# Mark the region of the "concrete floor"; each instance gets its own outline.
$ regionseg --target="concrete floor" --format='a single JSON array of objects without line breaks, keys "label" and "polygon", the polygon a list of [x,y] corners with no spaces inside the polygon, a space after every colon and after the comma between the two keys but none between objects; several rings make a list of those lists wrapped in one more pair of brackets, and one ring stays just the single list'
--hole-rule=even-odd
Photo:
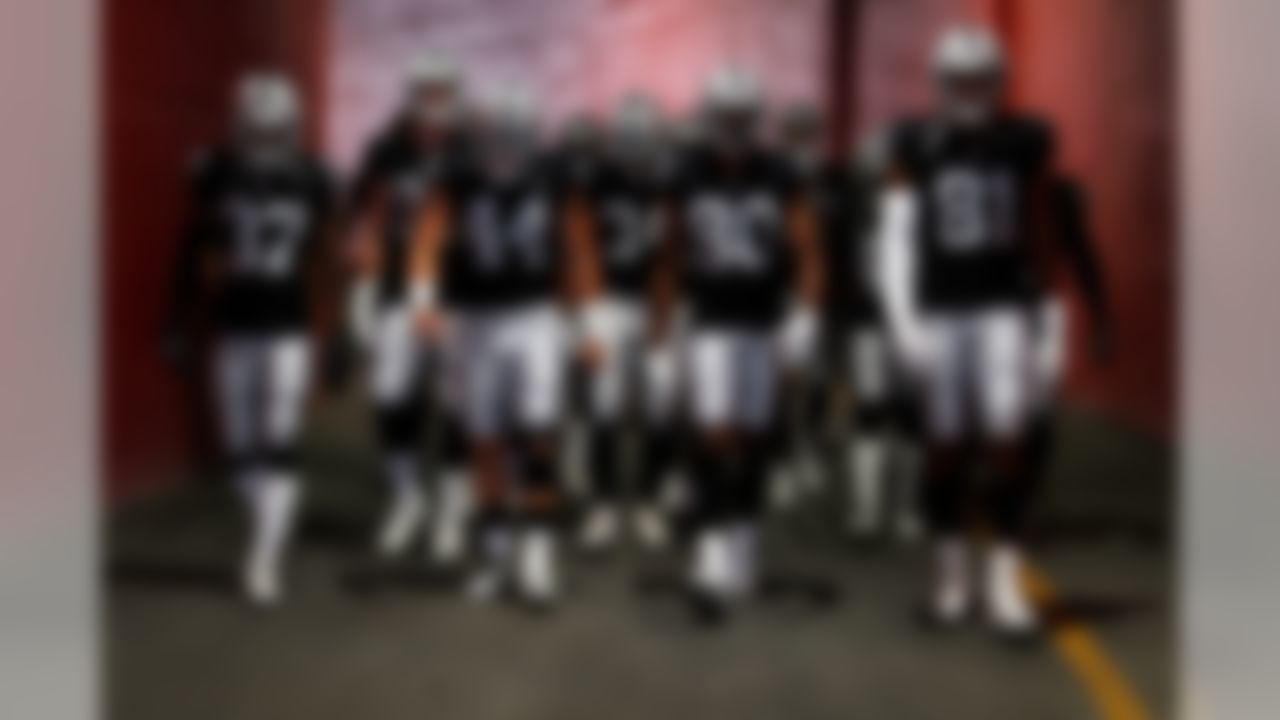
[{"label": "concrete floor", "polygon": [[[442,584],[416,575],[373,589],[351,582],[363,559],[378,501],[367,432],[349,406],[324,409],[311,436],[312,502],[293,569],[291,603],[282,611],[264,614],[247,610],[232,596],[231,562],[240,526],[228,492],[206,481],[117,512],[111,521],[105,618],[108,708],[118,720],[291,720],[438,718],[446,720],[615,720],[667,718],[932,720],[936,718],[1074,720],[1101,716],[1070,665],[1050,643],[1020,653],[996,644],[978,628],[945,637],[925,636],[909,622],[909,608],[919,595],[925,558],[919,548],[852,549],[837,539],[827,502],[774,522],[769,529],[770,566],[792,576],[822,576],[834,582],[834,598],[784,591],[744,610],[731,625],[716,631],[693,629],[672,587],[677,569],[672,560],[628,555],[605,561],[574,560],[568,569],[569,595],[555,617],[534,617],[510,607],[468,605]],[[1060,591],[1054,616],[1085,624],[1155,719],[1170,716],[1172,652],[1171,461],[1166,447],[1098,420],[1074,415],[1065,419],[1062,452],[1037,525],[1036,559]]]}]

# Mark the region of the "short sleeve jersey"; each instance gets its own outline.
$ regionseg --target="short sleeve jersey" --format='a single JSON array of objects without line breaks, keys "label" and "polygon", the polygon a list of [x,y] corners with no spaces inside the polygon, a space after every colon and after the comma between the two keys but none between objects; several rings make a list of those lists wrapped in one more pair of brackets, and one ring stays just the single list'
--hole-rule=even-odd
[{"label": "short sleeve jersey", "polygon": [[384,213],[378,235],[382,260],[379,271],[379,297],[382,302],[392,304],[404,301],[405,295],[408,257],[415,220],[432,187],[442,173],[449,154],[455,150],[453,141],[428,149],[414,141],[408,128],[402,123],[391,127],[371,143],[356,177],[352,193],[358,206],[367,206],[379,192],[383,194]]},{"label": "short sleeve jersey", "polygon": [[591,201],[599,255],[603,267],[606,292],[615,296],[639,301],[647,294],[663,233],[663,210],[665,181],[661,170],[655,167],[650,173],[624,167],[616,161],[603,161],[584,187]]},{"label": "short sleeve jersey", "polygon": [[301,330],[307,325],[307,270],[320,242],[320,236],[332,206],[332,183],[330,174],[317,159],[301,154],[267,167],[257,167],[243,160],[239,153],[225,148],[204,153],[193,167],[192,194],[211,224],[201,240],[223,259],[225,270],[216,293],[215,320],[223,330],[238,332],[284,332]]},{"label": "short sleeve jersey", "polygon": [[450,209],[451,227],[444,258],[443,295],[446,303],[466,309],[495,309],[556,298],[560,279],[561,253],[560,229],[562,206],[567,184],[553,155],[538,155],[525,160],[519,167],[501,175],[487,168],[475,152],[463,152],[452,159],[440,183]]},{"label": "short sleeve jersey", "polygon": [[921,300],[924,308],[964,308],[1025,301],[1034,290],[1034,256],[1032,218],[1033,193],[1050,169],[1053,151],[1053,138],[1048,125],[1023,115],[1006,115],[981,128],[961,129],[922,120],[908,120],[897,127],[893,137],[892,161],[917,191],[921,209],[918,236],[921,258],[919,282]]},{"label": "short sleeve jersey", "polygon": [[703,325],[765,328],[777,322],[786,306],[792,260],[786,230],[786,216],[789,206],[803,188],[780,155],[758,147],[731,161],[706,148],[693,148],[682,157],[669,191],[676,213],[679,237],[683,243],[683,288],[696,323]]}]

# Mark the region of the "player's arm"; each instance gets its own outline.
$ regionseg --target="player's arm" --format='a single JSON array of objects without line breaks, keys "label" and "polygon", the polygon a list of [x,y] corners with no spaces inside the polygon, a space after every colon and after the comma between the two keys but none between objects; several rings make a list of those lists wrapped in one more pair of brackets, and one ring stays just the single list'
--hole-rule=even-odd
[{"label": "player's arm", "polygon": [[877,265],[875,269],[889,333],[895,346],[908,363],[917,363],[923,358],[923,330],[915,290],[919,259],[916,236],[919,219],[919,198],[915,187],[905,170],[896,166],[889,170],[881,187],[874,211],[877,222],[874,239]]},{"label": "player's arm", "polygon": [[683,272],[685,242],[682,233],[685,226],[675,203],[666,202],[660,211],[661,223],[660,243],[656,257],[649,290],[649,333],[651,343],[656,346],[665,345],[670,335],[678,300],[681,276]]},{"label": "player's arm", "polygon": [[788,204],[786,216],[786,233],[794,261],[794,274],[795,302],[790,312],[783,330],[783,349],[794,366],[801,366],[806,363],[817,342],[818,318],[825,294],[824,255],[817,209],[811,192],[803,192]]},{"label": "player's arm", "polygon": [[606,319],[600,302],[603,290],[602,267],[595,230],[595,224],[589,200],[584,193],[575,190],[564,199],[560,233],[564,243],[565,271],[564,281],[567,298],[577,317],[581,349],[587,363],[599,362],[602,334],[608,331],[604,326]]},{"label": "player's arm", "polygon": [[1078,184],[1065,178],[1057,178],[1053,190],[1053,206],[1055,217],[1056,239],[1070,271],[1081,292],[1090,317],[1093,333],[1095,353],[1104,358],[1110,351],[1113,326],[1105,277],[1092,235],[1085,196]]},{"label": "player's arm", "polygon": [[381,179],[375,150],[357,173],[339,216],[337,232],[340,238],[337,256],[342,268],[339,278],[340,286],[346,288],[346,325],[357,341],[367,347],[371,339],[376,311],[376,280],[382,260],[378,232],[383,225],[386,205],[384,184]]},{"label": "player's arm", "polygon": [[187,360],[191,329],[203,294],[205,275],[203,269],[209,245],[216,232],[217,221],[214,203],[208,196],[207,184],[204,178],[206,169],[201,162],[194,175],[188,212],[179,235],[177,252],[174,259],[163,337],[164,350],[171,360],[180,364]]},{"label": "player's arm", "polygon": [[444,253],[451,230],[452,210],[448,195],[444,192],[437,190],[428,193],[416,218],[406,271],[408,272],[409,303],[414,314],[418,331],[428,339],[436,340],[442,330],[443,320],[439,305],[439,286]]}]

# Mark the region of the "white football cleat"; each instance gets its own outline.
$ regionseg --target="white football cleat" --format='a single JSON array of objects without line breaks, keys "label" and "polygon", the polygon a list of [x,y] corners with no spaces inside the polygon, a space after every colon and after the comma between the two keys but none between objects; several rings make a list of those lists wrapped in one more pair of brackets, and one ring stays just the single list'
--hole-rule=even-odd
[{"label": "white football cleat", "polygon": [[250,557],[245,562],[242,572],[242,591],[247,601],[255,607],[266,608],[276,607],[283,602],[283,585],[279,568],[266,557]]},{"label": "white football cleat", "polygon": [[525,531],[520,540],[516,561],[516,582],[521,599],[540,606],[551,606],[559,596],[559,586],[556,555],[556,541],[554,533],[550,528],[534,527]]},{"label": "white football cleat", "polygon": [[693,588],[717,597],[726,597],[731,593],[735,578],[733,544],[729,532],[723,529],[706,529],[699,534],[694,545],[690,581]]},{"label": "white football cleat", "polygon": [[1013,545],[1001,543],[992,546],[988,551],[986,559],[986,584],[985,593],[987,616],[994,630],[1000,635],[1012,637],[1026,637],[1034,634],[1040,628],[1037,613],[1022,584],[1022,569],[1023,563],[1020,551]]},{"label": "white football cleat", "polygon": [[592,552],[601,552],[610,548],[616,543],[620,530],[620,520],[617,508],[610,504],[602,504],[593,505],[589,510],[580,531],[579,542],[583,549]]},{"label": "white football cleat", "polygon": [[390,559],[402,556],[425,521],[427,505],[423,492],[415,486],[403,486],[392,493],[392,500],[377,533],[375,547],[377,554],[384,559]]},{"label": "white football cleat", "polygon": [[634,511],[633,520],[634,530],[637,540],[644,549],[655,552],[665,550],[670,544],[670,533],[666,516],[658,506],[651,504],[643,504]]}]

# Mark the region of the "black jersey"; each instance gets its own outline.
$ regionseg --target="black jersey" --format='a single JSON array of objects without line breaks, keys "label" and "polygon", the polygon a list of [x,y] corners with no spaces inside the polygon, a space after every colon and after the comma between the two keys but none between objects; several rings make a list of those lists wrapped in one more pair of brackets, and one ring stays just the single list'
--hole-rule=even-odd
[{"label": "black jersey", "polygon": [[1047,176],[1053,152],[1053,138],[1047,125],[1025,116],[1005,115],[981,128],[959,129],[928,121],[906,121],[895,130],[892,147],[892,161],[917,191],[921,209],[919,227],[921,301],[925,308],[965,309],[991,304],[1027,301],[1034,291],[1035,277],[1032,220],[1032,192]]},{"label": "black jersey", "polygon": [[695,322],[704,325],[767,327],[779,320],[786,306],[790,286],[792,257],[786,231],[786,211],[802,187],[781,157],[765,149],[752,149],[731,164],[709,149],[694,149],[683,157],[670,191],[684,242],[683,285]]},{"label": "black jersey", "polygon": [[235,332],[279,332],[301,330],[307,323],[307,281],[309,261],[314,254],[331,207],[332,189],[330,176],[319,161],[303,154],[268,167],[254,167],[232,150],[222,149],[202,154],[194,167],[192,193],[205,221],[197,240],[222,258],[225,270],[216,291],[215,320],[221,330]]},{"label": "black jersey", "polygon": [[536,156],[525,160],[517,170],[501,175],[490,170],[476,152],[459,153],[449,164],[440,184],[451,210],[451,233],[446,245],[442,282],[443,298],[447,305],[469,309],[496,309],[556,297],[561,263],[560,218],[567,184],[559,167],[552,156]]},{"label": "black jersey", "polygon": [[603,266],[605,291],[612,295],[638,300],[647,294],[661,239],[664,185],[661,171],[655,167],[649,172],[608,161],[599,164],[585,186],[593,208],[599,255]]},{"label": "black jersey", "polygon": [[380,301],[386,304],[402,302],[406,296],[407,262],[415,220],[433,184],[439,179],[449,154],[455,151],[456,140],[428,148],[416,141],[408,124],[402,122],[394,125],[375,139],[367,151],[356,177],[353,194],[357,207],[367,207],[380,192],[384,205],[381,226],[377,229],[381,260],[378,284]]}]

